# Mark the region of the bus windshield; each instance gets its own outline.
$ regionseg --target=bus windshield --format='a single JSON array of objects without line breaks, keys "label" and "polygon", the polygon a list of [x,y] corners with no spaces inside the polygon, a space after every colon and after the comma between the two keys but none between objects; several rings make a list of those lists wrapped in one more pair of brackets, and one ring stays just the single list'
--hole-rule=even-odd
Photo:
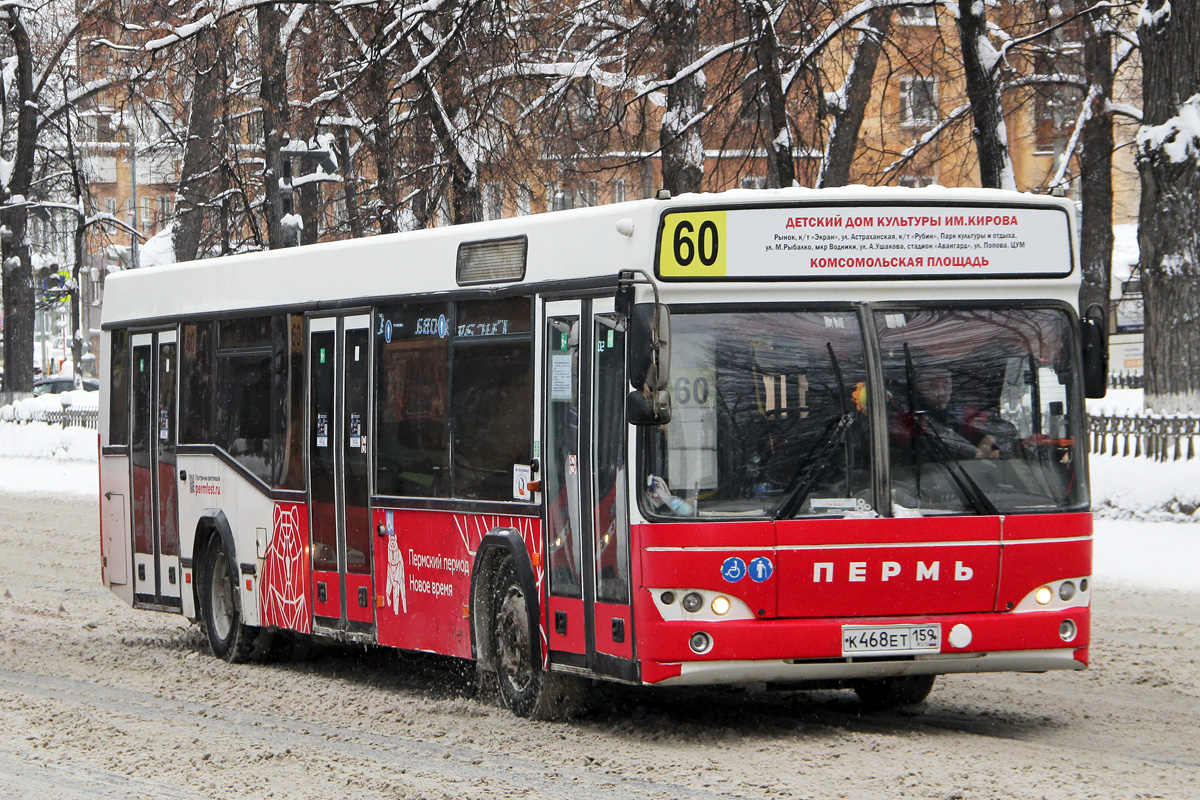
[{"label": "bus windshield", "polygon": [[[656,516],[775,517],[1029,513],[1077,507],[1087,500],[1076,470],[1080,455],[1082,403],[1076,395],[1069,316],[1064,310],[1043,308],[944,308],[874,309],[868,329],[855,309],[675,313],[672,322],[672,420],[666,427],[650,429],[642,459],[645,510]],[[876,408],[872,380],[883,386],[884,408]],[[868,353],[878,353],[878,361],[868,370]]]}]

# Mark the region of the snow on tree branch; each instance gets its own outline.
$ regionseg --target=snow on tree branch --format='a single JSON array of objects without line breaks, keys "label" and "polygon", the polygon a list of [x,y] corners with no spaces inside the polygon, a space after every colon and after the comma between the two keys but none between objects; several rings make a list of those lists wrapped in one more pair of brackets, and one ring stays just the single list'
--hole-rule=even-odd
[{"label": "snow on tree branch", "polygon": [[1160,154],[1170,163],[1179,164],[1191,161],[1200,164],[1200,94],[1195,94],[1178,106],[1176,116],[1157,126],[1143,126],[1137,133],[1138,157],[1156,161]]}]

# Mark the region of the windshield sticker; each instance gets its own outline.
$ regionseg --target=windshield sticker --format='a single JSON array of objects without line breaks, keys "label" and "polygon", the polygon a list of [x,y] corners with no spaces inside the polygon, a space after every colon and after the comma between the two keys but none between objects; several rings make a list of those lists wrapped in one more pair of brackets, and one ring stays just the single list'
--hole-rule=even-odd
[{"label": "windshield sticker", "polygon": [[568,401],[572,399],[573,393],[573,367],[571,355],[551,355],[551,400]]}]

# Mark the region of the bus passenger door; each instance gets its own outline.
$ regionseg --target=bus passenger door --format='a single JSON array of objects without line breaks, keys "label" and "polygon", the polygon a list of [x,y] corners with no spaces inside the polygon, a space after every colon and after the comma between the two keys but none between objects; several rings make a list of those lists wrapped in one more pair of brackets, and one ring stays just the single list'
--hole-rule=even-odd
[{"label": "bus passenger door", "polygon": [[173,330],[133,335],[131,411],[131,463],[135,601],[142,606],[179,608],[181,602],[179,557],[178,488],[176,481],[176,459],[177,333]]},{"label": "bus passenger door", "polygon": [[315,628],[370,632],[375,629],[371,574],[372,566],[368,487],[369,315],[315,318],[309,321],[309,508]]},{"label": "bus passenger door", "polygon": [[617,677],[635,679],[630,608],[629,551],[624,454],[624,330],[611,311],[612,300],[597,301],[593,318],[593,300],[551,301],[545,305],[543,385],[545,418],[542,454],[542,489],[545,508],[546,560],[548,591],[546,628],[551,662]]},{"label": "bus passenger door", "polygon": [[589,468],[593,545],[592,565],[595,600],[591,610],[595,630],[593,668],[597,672],[631,680],[637,679],[634,658],[630,545],[628,510],[628,429],[625,422],[625,399],[628,391],[625,366],[625,320],[614,314],[612,300],[597,300],[593,305],[590,370]]}]

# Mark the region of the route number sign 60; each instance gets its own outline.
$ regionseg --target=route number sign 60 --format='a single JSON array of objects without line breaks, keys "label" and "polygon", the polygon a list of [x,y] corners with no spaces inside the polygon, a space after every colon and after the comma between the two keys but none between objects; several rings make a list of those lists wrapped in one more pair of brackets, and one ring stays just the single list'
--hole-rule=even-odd
[{"label": "route number sign 60", "polygon": [[661,277],[713,277],[726,275],[726,211],[715,211],[670,213],[665,215],[660,234],[658,272]]}]

